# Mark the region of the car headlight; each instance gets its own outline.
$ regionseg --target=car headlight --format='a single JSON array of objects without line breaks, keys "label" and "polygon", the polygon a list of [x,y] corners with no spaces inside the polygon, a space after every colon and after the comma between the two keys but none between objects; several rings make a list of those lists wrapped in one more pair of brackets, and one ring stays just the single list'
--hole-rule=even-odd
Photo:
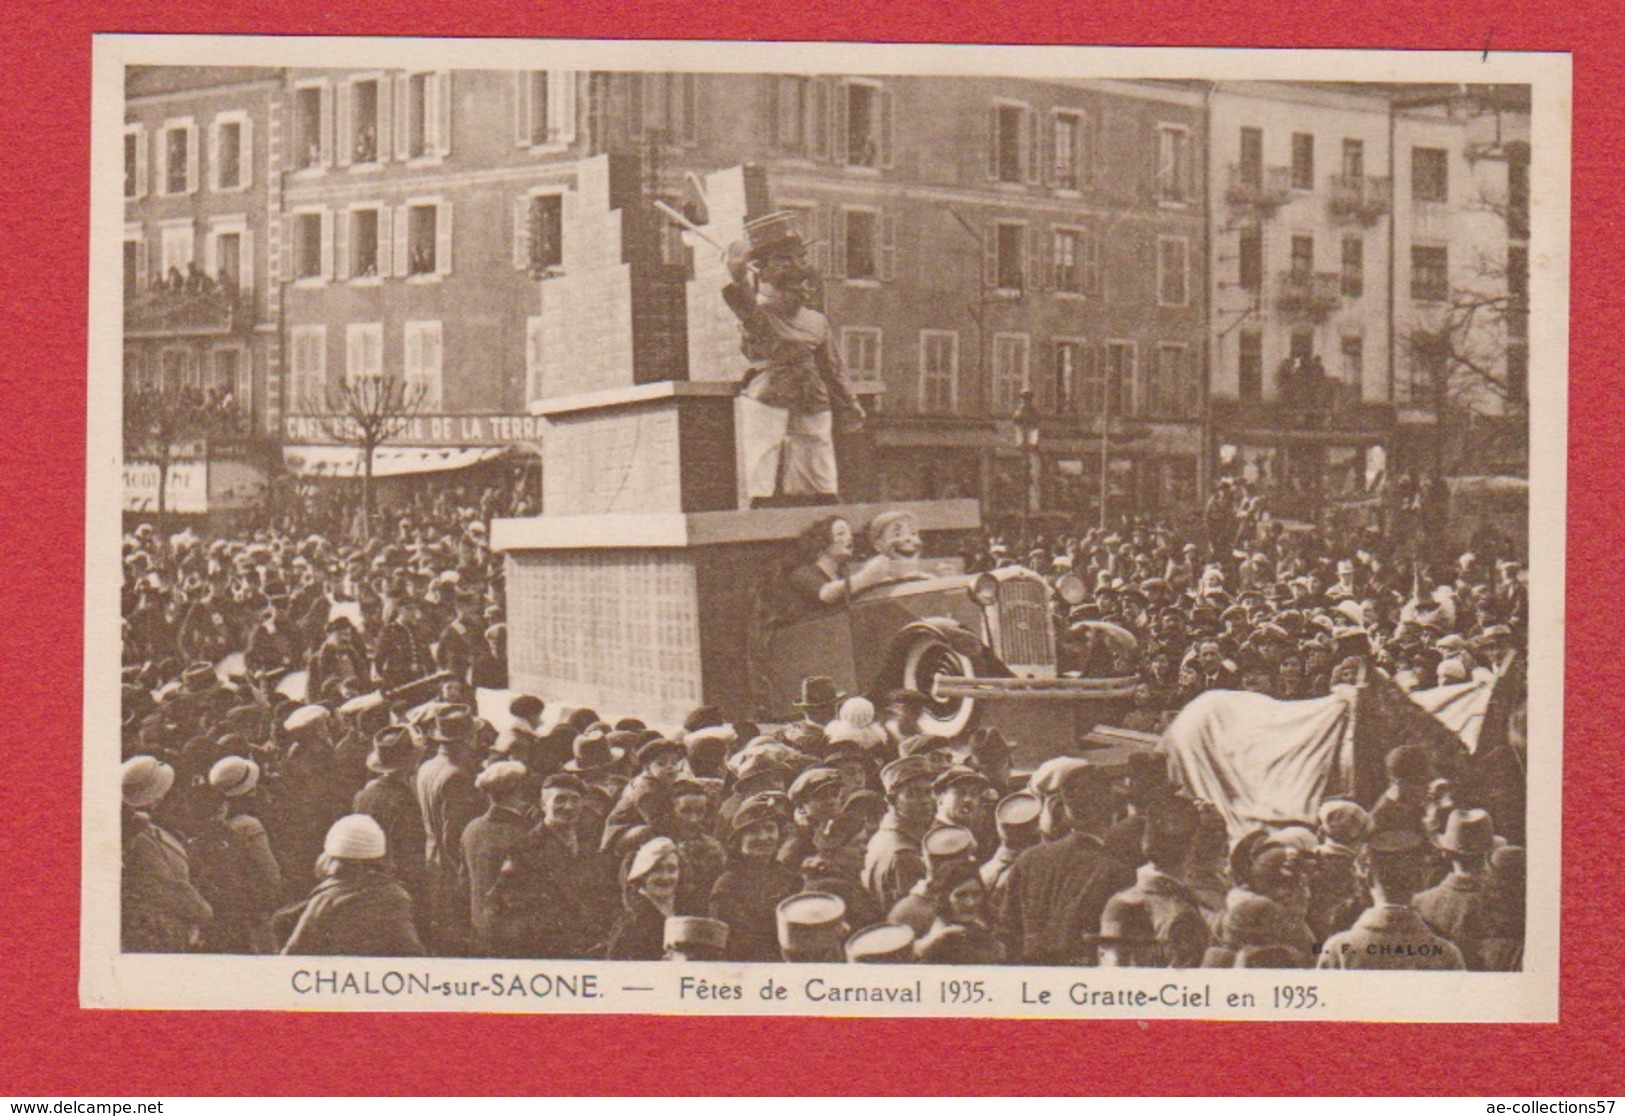
[{"label": "car headlight", "polygon": [[983,607],[991,607],[997,604],[999,593],[999,580],[991,574],[985,573],[977,577],[971,588],[971,593],[975,600]]},{"label": "car headlight", "polygon": [[1063,600],[1070,606],[1075,606],[1083,602],[1086,598],[1086,588],[1082,579],[1074,573],[1066,573],[1059,578],[1056,584],[1056,590]]}]

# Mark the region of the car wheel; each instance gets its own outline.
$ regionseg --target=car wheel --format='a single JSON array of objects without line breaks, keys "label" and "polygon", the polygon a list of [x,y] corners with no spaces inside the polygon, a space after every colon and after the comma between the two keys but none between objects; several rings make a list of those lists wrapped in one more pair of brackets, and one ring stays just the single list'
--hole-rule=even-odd
[{"label": "car wheel", "polygon": [[916,690],[929,698],[920,718],[921,731],[929,735],[940,736],[956,736],[967,730],[975,714],[975,700],[969,697],[934,699],[935,680],[941,676],[974,677],[974,665],[967,656],[935,636],[926,636],[916,640],[910,647],[904,660],[901,680],[903,688]]}]

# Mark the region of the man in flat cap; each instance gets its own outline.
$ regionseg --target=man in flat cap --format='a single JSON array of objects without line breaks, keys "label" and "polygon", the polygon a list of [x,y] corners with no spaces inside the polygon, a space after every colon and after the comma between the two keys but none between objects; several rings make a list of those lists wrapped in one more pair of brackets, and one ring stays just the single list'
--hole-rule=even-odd
[{"label": "man in flat cap", "polygon": [[1455,944],[1436,934],[1409,904],[1421,885],[1430,850],[1421,834],[1411,829],[1392,829],[1375,832],[1366,846],[1372,907],[1360,915],[1351,929],[1333,936],[1323,946],[1316,964],[1320,969],[1411,969],[1464,970],[1464,957]]},{"label": "man in flat cap", "polygon": [[837,814],[846,786],[839,771],[834,768],[820,765],[809,768],[800,773],[790,785],[789,794],[793,811],[792,826],[778,854],[778,862],[794,871],[799,871],[803,860],[816,853],[816,836],[822,826]]},{"label": "man in flat cap", "polygon": [[600,950],[621,907],[612,862],[579,834],[580,814],[588,786],[575,774],[557,773],[544,779],[541,794],[542,820],[512,848],[490,893],[493,950],[505,956],[540,958],[588,958]]},{"label": "man in flat cap", "polygon": [[436,715],[425,737],[438,750],[418,770],[416,784],[426,835],[425,851],[431,901],[431,918],[427,942],[432,952],[442,956],[458,956],[466,949],[470,906],[468,870],[462,856],[462,830],[482,811],[482,802],[474,781],[479,770],[477,737],[473,714],[467,706],[449,706]]},{"label": "man in flat cap", "polygon": [[921,842],[931,827],[936,807],[932,786],[934,775],[933,766],[922,756],[907,756],[888,764],[880,774],[889,807],[879,829],[869,841],[862,879],[883,910],[888,910],[926,876],[926,866]]},{"label": "man in flat cap", "polygon": [[1095,950],[1084,938],[1100,933],[1100,915],[1111,896],[1135,883],[1134,871],[1108,855],[1103,841],[1113,803],[1113,769],[1082,762],[1068,768],[1061,777],[1057,795],[1071,830],[1065,836],[1022,852],[1010,869],[1001,930],[1010,956],[1028,964],[1093,964]]},{"label": "man in flat cap", "polygon": [[505,760],[487,766],[475,779],[475,787],[489,803],[486,811],[468,823],[461,835],[462,857],[469,879],[471,942],[475,956],[492,956],[492,910],[490,893],[511,850],[531,828],[526,815],[530,794],[530,784],[525,767],[517,761]]}]

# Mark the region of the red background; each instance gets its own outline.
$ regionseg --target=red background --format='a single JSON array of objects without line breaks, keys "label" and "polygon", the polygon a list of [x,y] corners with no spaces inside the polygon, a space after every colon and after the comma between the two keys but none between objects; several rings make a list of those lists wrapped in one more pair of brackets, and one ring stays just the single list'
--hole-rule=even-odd
[{"label": "red background", "polygon": [[[1619,395],[1622,267],[1617,248],[1625,29],[1615,0],[1430,2],[1323,0],[1302,4],[1142,0],[1134,4],[1006,0],[974,10],[871,0],[804,2],[788,13],[721,0],[680,5],[589,0],[554,6],[452,0],[428,7],[391,0],[207,0],[10,6],[0,81],[0,277],[7,328],[0,354],[4,432],[0,440],[0,504],[7,523],[0,561],[0,692],[7,698],[0,803],[5,900],[0,925],[0,1094],[71,1095],[573,1092],[1037,1092],[1595,1094],[1624,1093],[1621,835],[1621,672],[1615,657],[1622,523],[1619,465],[1625,407]],[[796,1020],[81,1011],[77,1006],[86,297],[91,33],[107,31],[786,39],[1482,49],[1574,51],[1575,94],[1568,600],[1561,1021],[1557,1026],[1383,1026],[1379,1025]],[[1533,390],[1555,371],[1536,362]]]}]

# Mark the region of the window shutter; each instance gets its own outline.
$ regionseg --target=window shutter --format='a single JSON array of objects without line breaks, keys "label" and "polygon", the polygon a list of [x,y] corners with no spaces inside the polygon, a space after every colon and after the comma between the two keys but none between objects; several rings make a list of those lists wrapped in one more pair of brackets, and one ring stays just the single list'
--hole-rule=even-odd
[{"label": "window shutter", "polygon": [[206,275],[213,277],[217,275],[218,267],[217,242],[217,231],[211,227],[205,235],[203,267]]},{"label": "window shutter", "polygon": [[530,216],[531,198],[525,194],[515,198],[513,216],[513,266],[519,271],[528,271],[530,263]]},{"label": "window shutter", "polygon": [[139,199],[145,196],[148,191],[148,151],[146,137],[144,129],[138,126],[136,133],[135,152],[135,198]]},{"label": "window shutter", "polygon": [[846,212],[842,209],[836,208],[833,213],[831,245],[831,276],[837,278],[844,278],[846,271]]},{"label": "window shutter", "polygon": [[568,272],[576,261],[579,251],[574,247],[576,239],[571,232],[577,227],[576,217],[578,196],[575,190],[571,188],[563,196],[560,219],[560,236],[561,240],[560,251],[561,267]]},{"label": "window shutter", "polygon": [[294,280],[293,267],[293,246],[297,231],[297,217],[290,216],[281,222],[282,233],[280,250],[277,254],[276,264],[278,273],[272,280],[289,281]]},{"label": "window shutter", "polygon": [[883,213],[880,221],[882,241],[879,264],[880,278],[884,281],[892,281],[896,278],[897,236],[897,219],[895,213]]},{"label": "window shutter", "polygon": [[153,134],[151,169],[152,167],[153,183],[151,193],[155,196],[165,196],[167,184],[165,153],[164,148],[164,128],[158,127]]},{"label": "window shutter", "polygon": [[829,83],[820,78],[808,82],[805,88],[808,102],[807,109],[808,116],[805,126],[808,133],[807,144],[807,154],[820,159],[831,159],[831,124],[830,119],[833,96],[829,89]]},{"label": "window shutter", "polygon": [[878,105],[879,119],[879,161],[882,168],[892,168],[894,164],[893,148],[894,126],[894,95],[891,90],[883,88],[880,92]]},{"label": "window shutter", "polygon": [[142,235],[136,240],[136,261],[137,287],[144,289],[149,283],[150,279],[149,254],[148,243],[143,230]]},{"label": "window shutter", "polygon": [[240,273],[237,279],[240,290],[244,292],[250,291],[254,286],[255,275],[253,261],[253,234],[251,230],[245,228],[240,235]]},{"label": "window shutter", "polygon": [[431,87],[435,92],[435,113],[434,117],[435,137],[435,150],[442,156],[449,155],[451,150],[451,75],[449,71],[439,71],[434,76]]},{"label": "window shutter", "polygon": [[574,71],[548,71],[548,118],[546,122],[549,142],[566,144],[574,142],[576,135],[576,75]]},{"label": "window shutter", "polygon": [[335,91],[337,102],[337,121],[335,151],[337,166],[346,167],[351,164],[354,145],[352,135],[353,105],[354,84],[348,80],[338,84]]},{"label": "window shutter", "polygon": [[334,250],[335,268],[335,277],[343,279],[353,277],[355,273],[349,253],[350,228],[355,210],[342,210],[335,213],[335,246]]},{"label": "window shutter", "polygon": [[391,152],[393,129],[391,83],[388,74],[380,75],[376,84],[377,118],[375,131],[376,137],[376,159],[381,163],[389,161]]},{"label": "window shutter", "polygon": [[1044,250],[1045,240],[1042,229],[1035,224],[1028,227],[1027,247],[1028,261],[1028,278],[1030,288],[1036,291],[1048,288],[1047,254]]},{"label": "window shutter", "polygon": [[325,209],[321,212],[320,229],[321,252],[320,265],[320,274],[324,279],[332,277],[335,273],[333,218],[334,214],[332,210]]},{"label": "window shutter", "polygon": [[987,177],[996,181],[999,175],[1000,135],[1000,115],[999,106],[995,104],[989,110],[988,154]]},{"label": "window shutter", "polygon": [[531,93],[532,75],[530,71],[515,71],[513,75],[513,86],[514,142],[516,147],[524,148],[531,146],[531,124],[532,102]]},{"label": "window shutter", "polygon": [[393,272],[396,277],[405,277],[408,273],[409,251],[409,223],[408,206],[402,205],[396,207],[394,225]]},{"label": "window shutter", "polygon": [[395,79],[395,103],[394,130],[396,159],[405,162],[409,157],[409,143],[411,108],[410,74],[400,74]]},{"label": "window shutter", "polygon": [[831,117],[831,156],[836,163],[845,164],[848,159],[848,137],[847,132],[848,114],[848,87],[845,80],[834,82],[830,87]]},{"label": "window shutter", "polygon": [[452,202],[443,201],[438,204],[435,225],[436,239],[435,254],[436,274],[443,275],[451,274],[452,268]]},{"label": "window shutter", "polygon": [[186,193],[197,193],[200,186],[200,129],[195,123],[186,126],[187,145],[186,158]]},{"label": "window shutter", "polygon": [[319,102],[319,163],[323,166],[332,166],[334,159],[334,91],[331,85],[325,83],[320,87]]},{"label": "window shutter", "polygon": [[1027,114],[1030,140],[1030,156],[1028,174],[1029,182],[1042,184],[1047,178],[1044,154],[1046,148],[1042,115],[1036,110],[1029,109]]},{"label": "window shutter", "polygon": [[984,265],[983,276],[983,289],[992,289],[998,286],[998,225],[990,223],[984,228],[983,237]]},{"label": "window shutter", "polygon": [[253,142],[252,120],[246,117],[240,122],[239,163],[239,185],[244,189],[250,188],[253,184],[254,147]]},{"label": "window shutter", "polygon": [[[210,188],[217,191],[221,188],[221,171],[219,155],[219,146],[221,122],[217,117],[211,124],[208,156]],[[210,268],[211,275],[214,269]]]}]

